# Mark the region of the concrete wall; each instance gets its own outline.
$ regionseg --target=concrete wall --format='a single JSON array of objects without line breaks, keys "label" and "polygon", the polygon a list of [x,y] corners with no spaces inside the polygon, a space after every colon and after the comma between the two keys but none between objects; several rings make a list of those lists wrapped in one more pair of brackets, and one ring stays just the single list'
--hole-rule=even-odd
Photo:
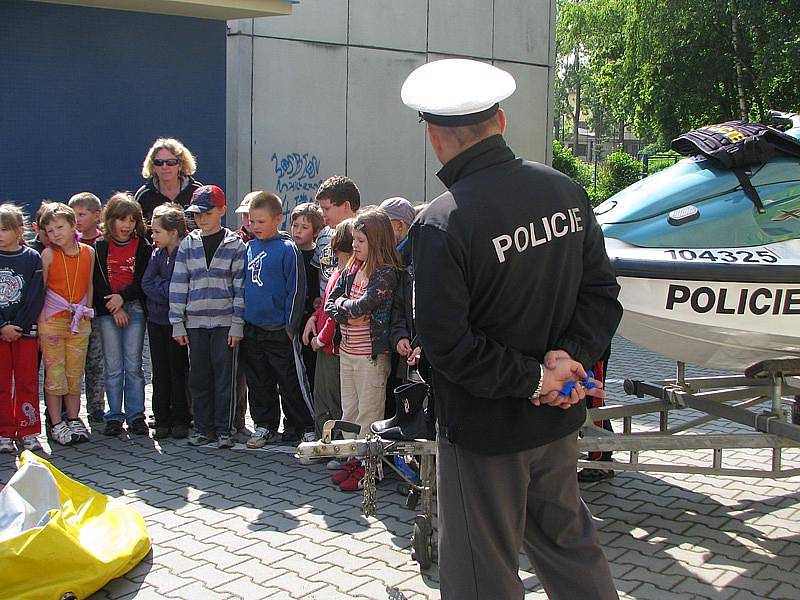
[{"label": "concrete wall", "polygon": [[435,198],[444,188],[435,176],[439,166],[427,142],[424,126],[400,100],[400,87],[410,71],[430,60],[459,56],[489,61],[512,73],[517,81],[518,91],[503,104],[509,118],[508,142],[519,155],[548,163],[550,157],[555,5],[553,0],[304,0],[294,7],[293,16],[228,22],[228,194],[239,199],[251,189],[276,190],[286,201],[287,209],[312,198],[317,185],[331,174],[347,174],[357,182],[365,204],[373,204],[391,196],[402,195],[416,203]]},{"label": "concrete wall", "polygon": [[30,216],[43,198],[64,201],[78,191],[89,190],[104,199],[118,190],[135,190],[142,184],[141,163],[152,142],[161,134],[181,138],[197,157],[199,181],[225,185],[225,81],[226,23],[218,21],[30,2],[0,0],[0,127],[0,201],[13,201],[25,206]]}]

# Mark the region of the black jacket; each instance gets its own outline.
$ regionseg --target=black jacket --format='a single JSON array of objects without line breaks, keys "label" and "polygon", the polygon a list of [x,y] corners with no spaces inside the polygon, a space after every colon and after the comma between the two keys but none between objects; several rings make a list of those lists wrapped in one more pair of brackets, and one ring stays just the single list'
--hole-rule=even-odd
[{"label": "black jacket", "polygon": [[186,208],[191,204],[191,199],[194,191],[203,185],[189,176],[178,195],[174,201],[161,194],[152,178],[147,180],[135,193],[134,198],[141,205],[143,214],[145,221],[149,226],[154,208],[164,203],[171,202],[175,202]]},{"label": "black jacket", "polygon": [[[93,295],[94,301],[93,306],[97,317],[110,314],[106,307],[106,296],[113,293],[110,286],[107,262],[109,250],[108,241],[99,237],[95,243],[95,261],[93,277]],[[139,237],[135,260],[134,281],[120,293],[124,301],[138,300],[145,310],[145,296],[141,287],[141,282],[151,256],[152,246],[144,239]]]},{"label": "black jacket", "polygon": [[564,349],[588,369],[607,349],[623,312],[617,298],[619,288],[605,250],[603,237],[583,189],[566,176],[546,166],[516,158],[499,134],[472,146],[444,166],[438,175],[449,189],[428,206],[412,227],[417,332],[424,352],[431,365],[440,435],[481,454],[499,454],[524,450],[549,443],[577,430],[586,418],[582,403],[567,410],[544,406],[535,408],[529,399],[538,385],[542,356],[551,349]]},{"label": "black jacket", "polygon": [[[409,264],[400,274],[399,283],[392,304],[390,320],[389,336],[392,352],[396,352],[398,342],[404,338],[409,340],[413,347],[418,346],[415,334],[412,299],[413,295],[413,267]],[[400,358],[396,373],[398,378],[403,379],[407,377],[408,368],[405,359]]]}]

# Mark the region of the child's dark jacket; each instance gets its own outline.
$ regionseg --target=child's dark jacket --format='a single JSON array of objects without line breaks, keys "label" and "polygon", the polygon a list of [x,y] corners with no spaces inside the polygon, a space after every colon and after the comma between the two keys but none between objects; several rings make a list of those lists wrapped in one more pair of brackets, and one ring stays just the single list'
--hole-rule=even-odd
[{"label": "child's dark jacket", "polygon": [[366,315],[370,315],[370,334],[372,345],[372,357],[391,350],[390,327],[392,300],[399,283],[400,273],[396,268],[388,266],[377,268],[371,275],[364,295],[356,300],[349,299],[355,277],[361,265],[355,265],[342,275],[330,293],[325,304],[325,312],[339,324]]},{"label": "child's dark jacket", "polygon": [[[103,238],[98,238],[95,243],[95,261],[93,279],[93,305],[96,317],[111,314],[106,307],[106,296],[114,293],[111,289],[107,263],[109,251],[109,241]],[[119,292],[125,302],[138,300],[145,310],[145,298],[141,285],[142,278],[150,259],[152,248],[145,238],[139,237],[135,258],[134,278],[132,283],[127,287]]]},{"label": "child's dark jacket", "polygon": [[148,320],[159,325],[169,325],[169,291],[170,283],[174,269],[177,246],[170,255],[166,247],[154,250],[141,281],[141,287],[147,298]]}]

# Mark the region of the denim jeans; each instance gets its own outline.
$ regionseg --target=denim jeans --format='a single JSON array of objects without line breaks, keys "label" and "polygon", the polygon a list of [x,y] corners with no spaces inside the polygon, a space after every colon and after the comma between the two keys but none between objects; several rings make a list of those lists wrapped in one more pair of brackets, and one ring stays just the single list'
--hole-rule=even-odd
[{"label": "denim jeans", "polygon": [[104,416],[105,421],[131,422],[144,418],[144,376],[142,362],[145,322],[144,312],[139,301],[135,300],[124,303],[124,309],[130,318],[127,327],[118,327],[110,314],[99,317],[104,357],[106,396],[108,408]]}]

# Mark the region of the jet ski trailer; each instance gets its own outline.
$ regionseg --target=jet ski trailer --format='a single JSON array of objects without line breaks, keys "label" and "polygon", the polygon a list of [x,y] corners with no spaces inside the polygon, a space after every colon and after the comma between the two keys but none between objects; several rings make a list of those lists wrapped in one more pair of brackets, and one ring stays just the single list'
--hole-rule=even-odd
[{"label": "jet ski trailer", "polygon": [[[624,312],[618,333],[637,344],[677,361],[676,378],[653,382],[625,380],[625,392],[649,401],[592,409],[583,431],[582,447],[598,451],[627,451],[627,462],[617,454],[614,463],[580,462],[582,466],[623,470],[769,477],[785,477],[800,474],[800,468],[782,468],[782,449],[800,446],[800,413],[792,423],[787,408],[800,402],[800,194],[800,114],[771,113],[778,129],[738,121],[706,127],[675,139],[673,148],[689,157],[621,191],[594,210],[606,236],[606,249],[616,270]],[[770,470],[724,466],[724,451],[746,448],[772,449]],[[686,453],[676,452],[675,462],[642,464],[638,453],[649,450],[673,451],[710,449],[710,465],[682,464]],[[698,378],[685,378],[686,363],[744,374]],[[712,433],[698,428],[720,418],[750,429],[742,433]],[[633,432],[632,418],[650,413],[659,414],[659,431]],[[606,419],[623,419],[623,433],[614,435],[593,424]],[[673,420],[669,413],[685,409],[699,410],[702,416]]]}]

